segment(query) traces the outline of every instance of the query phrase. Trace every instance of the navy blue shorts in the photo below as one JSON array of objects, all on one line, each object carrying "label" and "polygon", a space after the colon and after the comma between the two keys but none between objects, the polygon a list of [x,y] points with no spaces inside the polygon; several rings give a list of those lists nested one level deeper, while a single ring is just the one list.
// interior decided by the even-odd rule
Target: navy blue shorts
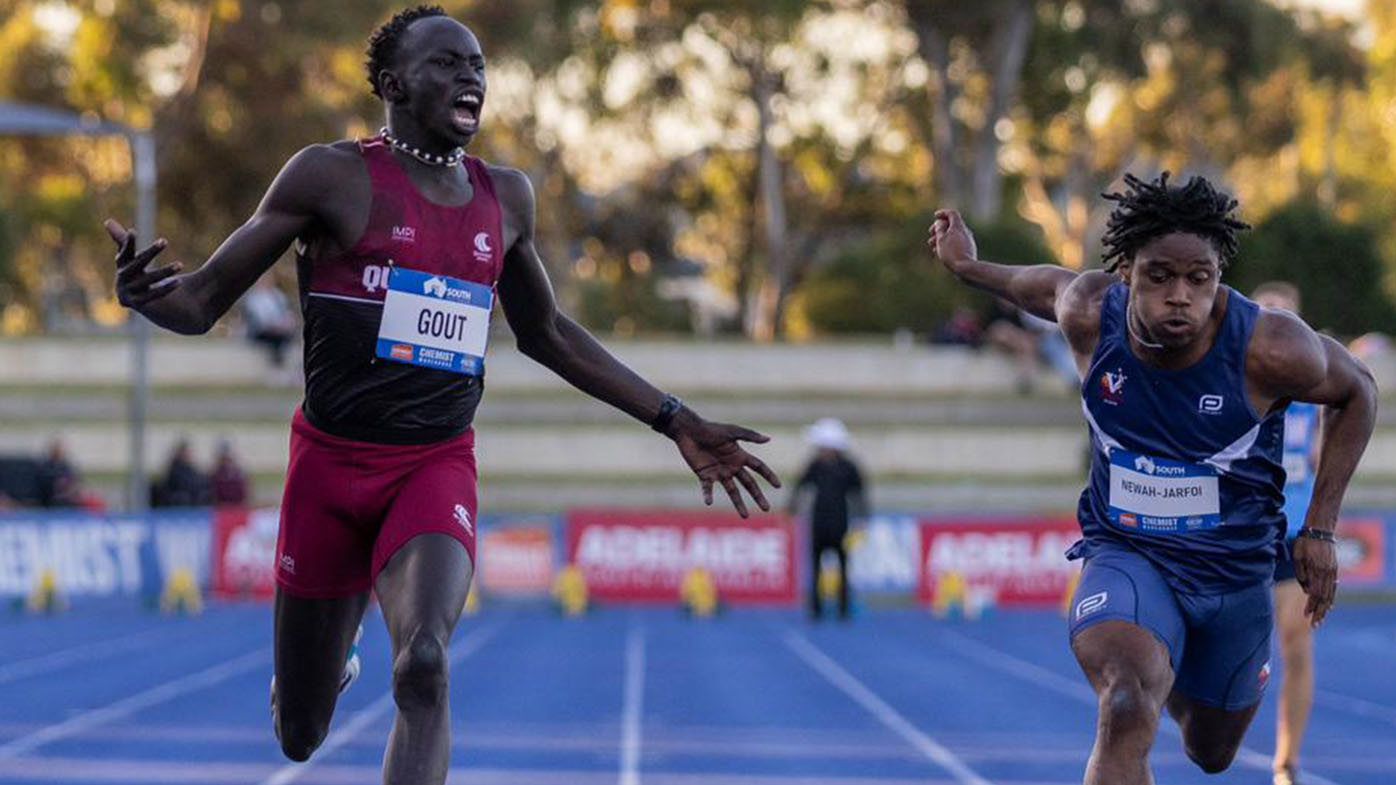
[{"label": "navy blue shorts", "polygon": [[1277,556],[1273,582],[1278,583],[1289,580],[1297,580],[1292,555],[1295,538],[1287,538],[1284,543],[1283,552]]},{"label": "navy blue shorts", "polygon": [[1073,602],[1069,623],[1072,638],[1094,625],[1107,620],[1121,620],[1149,630],[1167,649],[1175,676],[1174,689],[1198,702],[1230,711],[1248,708],[1260,701],[1269,678],[1270,637],[1273,620],[1272,584],[1264,583],[1223,594],[1195,595],[1175,591],[1146,557],[1125,545],[1101,543],[1086,561]]}]

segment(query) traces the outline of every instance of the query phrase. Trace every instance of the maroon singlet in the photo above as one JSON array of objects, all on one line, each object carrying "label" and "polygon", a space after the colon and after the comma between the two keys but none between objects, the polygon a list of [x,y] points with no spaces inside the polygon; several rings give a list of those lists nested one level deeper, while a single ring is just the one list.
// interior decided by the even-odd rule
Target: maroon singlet
[{"label": "maroon singlet", "polygon": [[451,207],[434,204],[423,197],[381,137],[358,142],[372,185],[372,204],[367,229],[348,252],[312,259],[305,248],[297,247],[304,319],[305,417],[314,427],[340,438],[388,444],[428,444],[458,436],[469,428],[482,393],[482,379],[375,358],[375,348],[390,264],[495,287],[503,265],[502,211],[484,161],[468,156],[463,160],[474,192],[467,205]]}]

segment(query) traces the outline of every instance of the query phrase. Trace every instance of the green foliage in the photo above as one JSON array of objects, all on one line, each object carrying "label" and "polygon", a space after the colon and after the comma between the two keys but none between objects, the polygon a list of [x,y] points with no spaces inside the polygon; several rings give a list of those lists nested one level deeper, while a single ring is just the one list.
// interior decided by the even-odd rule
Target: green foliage
[{"label": "green foliage", "polygon": [[1225,274],[1230,284],[1247,294],[1264,281],[1279,280],[1295,284],[1301,291],[1303,315],[1314,326],[1344,337],[1372,331],[1396,331],[1396,312],[1383,284],[1383,265],[1372,228],[1359,224],[1345,224],[1334,219],[1331,212],[1310,201],[1295,202],[1273,213],[1242,238],[1239,258]]},{"label": "green foliage", "polygon": [[654,277],[628,275],[613,283],[600,280],[590,280],[578,285],[579,303],[577,316],[581,322],[601,330],[627,336],[641,334],[671,334],[689,332],[691,327],[688,309],[683,303],[663,299],[656,293]]},{"label": "green foliage", "polygon": [[[736,3],[719,0],[442,0],[448,11],[476,31],[491,62],[491,102],[475,153],[528,171],[539,198],[538,240],[563,296],[591,326],[641,331],[687,329],[687,308],[656,296],[656,277],[680,259],[702,263],[710,281],[749,303],[765,278],[765,242],[753,142],[752,73],[772,76],[776,149],[787,220],[792,309],[818,332],[930,331],[957,305],[985,306],[984,298],[951,280],[924,248],[927,209],[956,195],[935,192],[944,165],[932,152],[937,74],[895,35],[873,45],[838,15],[881,20],[909,37],[929,18],[948,38],[959,152],[971,156],[970,131],[983,129],[1005,0],[966,5],[932,0],[764,0]],[[1082,260],[1100,232],[1101,191],[1123,170],[1197,170],[1226,179],[1256,215],[1331,177],[1333,203],[1287,206],[1255,231],[1230,277],[1245,287],[1274,276],[1303,285],[1314,322],[1347,333],[1396,324],[1382,279],[1396,280],[1396,118],[1396,10],[1374,1],[1362,23],[1371,49],[1355,47],[1354,23],[1320,19],[1261,0],[1035,0],[1030,51],[1004,127],[990,129],[1003,145],[987,158],[1004,166],[1004,212],[1030,216],[1060,259]],[[369,32],[405,3],[380,0],[347,3],[232,0],[0,0],[0,95],[156,130],[160,159],[159,228],[172,242],[167,256],[196,264],[250,213],[285,159],[306,145],[370,132],[381,123],[382,109],[363,80],[363,48]],[[42,275],[59,271],[88,287],[99,305],[111,255],[100,218],[134,219],[128,164],[118,142],[6,140],[0,147],[0,297],[17,309],[36,309]],[[1028,262],[1052,260],[1037,231],[1015,220],[977,231],[984,258]],[[81,21],[66,39],[40,23],[62,5],[76,11]],[[687,147],[662,144],[708,122],[720,131]],[[588,277],[571,274],[580,254],[589,259]]]},{"label": "green foliage", "polygon": [[[882,233],[850,249],[807,281],[799,299],[804,316],[817,332],[834,334],[885,333],[904,328],[921,335],[932,335],[956,307],[966,306],[983,311],[989,307],[988,298],[956,281],[935,258],[926,245],[927,229],[933,219],[928,213],[906,222],[904,227]],[[1036,229],[1020,221],[1006,220],[973,229],[982,258],[1005,263],[1037,264],[1055,262]]]}]

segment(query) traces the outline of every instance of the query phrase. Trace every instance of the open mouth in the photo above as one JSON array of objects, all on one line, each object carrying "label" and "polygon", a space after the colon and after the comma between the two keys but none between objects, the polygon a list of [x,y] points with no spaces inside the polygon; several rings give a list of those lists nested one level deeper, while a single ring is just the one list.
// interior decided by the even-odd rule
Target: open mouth
[{"label": "open mouth", "polygon": [[483,104],[483,94],[475,90],[470,90],[457,95],[453,100],[451,107],[451,122],[457,131],[464,134],[473,134],[478,130],[480,114]]}]

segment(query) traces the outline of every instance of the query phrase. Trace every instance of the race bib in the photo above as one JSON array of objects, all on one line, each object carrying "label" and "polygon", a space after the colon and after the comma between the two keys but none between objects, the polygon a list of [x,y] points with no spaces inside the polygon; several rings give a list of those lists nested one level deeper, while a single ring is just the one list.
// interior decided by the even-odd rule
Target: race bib
[{"label": "race bib", "polygon": [[493,297],[491,288],[479,284],[393,266],[389,273],[376,350],[376,357],[424,367],[475,376],[482,375]]},{"label": "race bib", "polygon": [[1177,534],[1215,528],[1221,524],[1218,474],[1212,467],[1116,450],[1111,453],[1109,510],[1110,522],[1123,529],[1152,534]]}]

